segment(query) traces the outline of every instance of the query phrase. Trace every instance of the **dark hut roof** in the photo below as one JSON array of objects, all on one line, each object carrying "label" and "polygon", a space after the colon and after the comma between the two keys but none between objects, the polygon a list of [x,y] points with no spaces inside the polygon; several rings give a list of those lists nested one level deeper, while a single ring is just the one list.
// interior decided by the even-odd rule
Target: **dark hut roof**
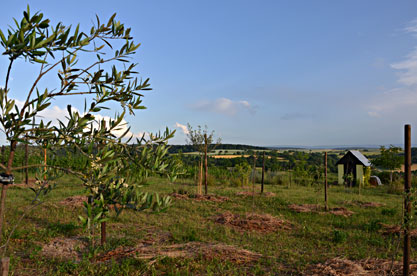
[{"label": "dark hut roof", "polygon": [[360,152],[356,150],[351,150],[343,156],[337,163],[338,164],[343,164],[344,159],[349,155],[353,156],[358,162],[367,167],[370,166],[371,166],[371,162]]}]

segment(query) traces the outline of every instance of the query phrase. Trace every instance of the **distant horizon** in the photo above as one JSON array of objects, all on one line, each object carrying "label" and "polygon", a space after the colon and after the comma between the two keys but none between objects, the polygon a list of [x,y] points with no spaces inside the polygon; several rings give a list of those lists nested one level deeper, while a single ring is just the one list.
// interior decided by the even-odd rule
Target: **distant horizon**
[{"label": "distant horizon", "polygon": [[[252,146],[269,148],[284,149],[378,149],[382,146],[388,147],[392,145],[394,146],[403,148],[403,144],[391,144],[375,145],[377,144],[371,145],[373,144],[365,145],[315,145],[317,146],[309,145],[275,145],[269,146],[252,144],[232,143],[225,143],[223,144],[230,145],[235,145]],[[187,144],[174,144],[168,143],[169,145],[182,146],[189,145]],[[412,147],[417,147],[417,144],[412,144]],[[217,147],[221,149],[221,144]]]}]

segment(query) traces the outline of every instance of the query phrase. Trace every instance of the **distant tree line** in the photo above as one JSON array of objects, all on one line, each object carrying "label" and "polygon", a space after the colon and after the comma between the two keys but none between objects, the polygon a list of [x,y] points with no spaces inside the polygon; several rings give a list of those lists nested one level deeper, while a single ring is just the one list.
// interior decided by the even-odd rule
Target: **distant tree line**
[{"label": "distant tree line", "polygon": [[[216,148],[219,150],[239,150],[243,151],[248,150],[268,150],[268,148],[264,147],[255,146],[238,144],[222,144]],[[178,153],[182,152],[183,153],[194,152],[196,151],[194,146],[192,145],[170,145],[169,153]]]}]

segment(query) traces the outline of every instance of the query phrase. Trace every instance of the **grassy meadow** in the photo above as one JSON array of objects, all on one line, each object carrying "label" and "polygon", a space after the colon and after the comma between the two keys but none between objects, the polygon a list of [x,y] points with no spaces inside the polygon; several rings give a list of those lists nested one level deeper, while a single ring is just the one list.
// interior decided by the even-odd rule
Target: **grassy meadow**
[{"label": "grassy meadow", "polygon": [[[168,195],[174,192],[185,197],[173,197],[172,207],[161,213],[125,211],[118,217],[107,222],[107,244],[103,247],[98,246],[95,250],[86,248],[86,233],[77,217],[85,212],[80,202],[70,201],[84,194],[82,185],[75,178],[65,177],[58,181],[55,189],[45,198],[45,202],[21,218],[24,211],[31,202],[34,194],[26,187],[9,187],[6,210],[7,226],[5,236],[9,235],[14,225],[21,219],[10,238],[11,275],[207,275],[302,275],[312,265],[337,257],[355,260],[370,258],[391,259],[401,260],[401,249],[398,245],[399,239],[396,234],[383,234],[383,225],[400,225],[402,209],[402,196],[398,194],[388,194],[385,187],[358,190],[335,187],[329,188],[329,208],[343,207],[354,213],[348,217],[334,215],[320,209],[316,212],[299,213],[289,208],[290,204],[318,204],[323,207],[323,190],[320,185],[310,187],[281,185],[265,185],[266,195],[238,195],[239,192],[252,192],[252,186],[243,187],[215,186],[209,187],[209,192],[226,201],[197,200],[195,184],[188,182],[172,184],[161,178],[151,178],[143,190]],[[258,225],[233,225],[229,223],[220,223],[215,218],[221,214],[245,215],[254,213],[262,215],[267,214],[285,222],[286,226],[259,232]],[[380,203],[384,206],[368,207],[360,206],[365,202]],[[198,249],[207,245],[220,249],[202,252]],[[256,190],[260,191],[260,185],[256,183]],[[412,250],[413,260],[417,254]],[[413,250],[417,246],[413,239]],[[100,238],[97,230],[96,241]]]}]

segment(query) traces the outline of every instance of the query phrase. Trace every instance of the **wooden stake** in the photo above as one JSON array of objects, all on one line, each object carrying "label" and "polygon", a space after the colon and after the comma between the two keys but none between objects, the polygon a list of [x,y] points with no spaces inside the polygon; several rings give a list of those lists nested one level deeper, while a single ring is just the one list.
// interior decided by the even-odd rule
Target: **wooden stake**
[{"label": "wooden stake", "polygon": [[263,152],[262,167],[262,171],[261,186],[261,193],[263,193],[264,189],[264,181],[265,165],[265,152]]},{"label": "wooden stake", "polygon": [[404,241],[403,264],[403,276],[408,276],[410,272],[409,267],[410,269],[410,254],[411,248],[410,227],[411,205],[410,196],[411,196],[410,192],[411,188],[411,125],[405,125],[405,130],[404,161],[404,168],[405,172],[404,177],[404,189],[405,193],[404,204]]},{"label": "wooden stake", "polygon": [[324,184],[324,188],[325,196],[324,194],[325,200],[325,209],[327,212],[328,208],[328,191],[327,174],[327,152],[325,152],[324,157],[324,173],[325,179]]},{"label": "wooden stake", "polygon": [[207,153],[208,147],[207,142],[208,144],[207,138],[207,134],[204,134],[205,150],[205,176],[204,180],[205,188],[205,195],[209,194],[208,193],[208,164]]},{"label": "wooden stake", "polygon": [[255,190],[255,180],[256,164],[256,153],[254,153],[254,160],[253,167],[252,184],[252,208],[253,210],[251,211],[254,211],[254,204],[255,200],[254,202]]}]

